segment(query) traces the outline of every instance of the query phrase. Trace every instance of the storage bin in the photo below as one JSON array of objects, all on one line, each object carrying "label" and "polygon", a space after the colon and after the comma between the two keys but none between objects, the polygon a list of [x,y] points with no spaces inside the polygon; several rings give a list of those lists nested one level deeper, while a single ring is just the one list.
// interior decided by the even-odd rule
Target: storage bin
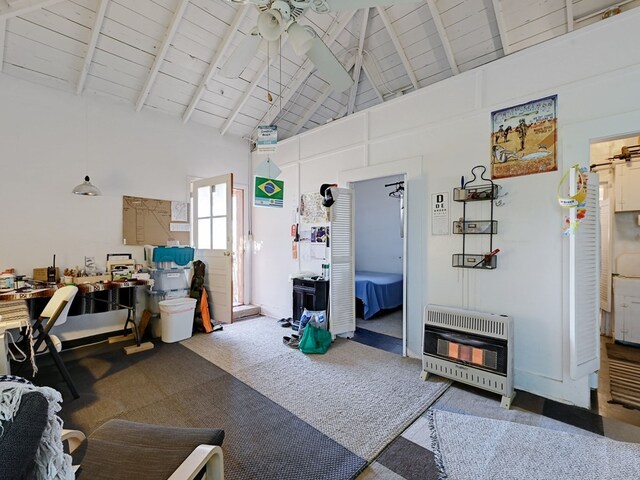
[{"label": "storage bin", "polygon": [[189,288],[188,269],[180,268],[174,268],[170,269],[151,269],[150,274],[153,281],[153,290],[160,291],[180,290]]},{"label": "storage bin", "polygon": [[196,299],[190,298],[174,298],[176,299],[164,300],[159,303],[161,319],[161,337],[163,342],[170,343],[181,341],[191,337],[192,333],[195,307],[196,305]]},{"label": "storage bin", "polygon": [[158,291],[160,290],[147,291],[149,298],[147,308],[151,313],[156,315],[160,314],[159,302],[170,299],[188,297],[190,292],[188,288],[170,291]]}]

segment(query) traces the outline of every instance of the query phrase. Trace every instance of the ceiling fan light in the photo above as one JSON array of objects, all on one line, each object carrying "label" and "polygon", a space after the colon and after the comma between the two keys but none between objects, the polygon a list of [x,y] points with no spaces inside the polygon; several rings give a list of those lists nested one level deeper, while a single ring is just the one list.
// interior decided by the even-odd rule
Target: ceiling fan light
[{"label": "ceiling fan light", "polygon": [[309,50],[311,49],[313,40],[316,36],[315,32],[311,29],[294,22],[289,26],[287,32],[292,46],[296,54],[300,56],[306,55]]},{"label": "ceiling fan light", "polygon": [[258,31],[262,37],[269,41],[273,41],[278,39],[284,30],[285,26],[285,22],[282,17],[281,13],[277,10],[270,9],[264,11],[259,14],[257,22]]},{"label": "ceiling fan light", "polygon": [[101,195],[101,191],[95,186],[91,184],[89,175],[84,177],[84,182],[78,185],[73,189],[73,193],[77,195],[93,196],[97,196]]}]

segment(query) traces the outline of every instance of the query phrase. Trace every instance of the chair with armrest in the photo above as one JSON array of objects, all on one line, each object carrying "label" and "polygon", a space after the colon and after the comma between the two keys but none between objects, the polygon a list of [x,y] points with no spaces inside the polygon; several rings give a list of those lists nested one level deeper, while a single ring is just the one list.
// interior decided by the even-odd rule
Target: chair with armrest
[{"label": "chair with armrest", "polygon": [[58,369],[62,375],[70,390],[74,398],[78,398],[79,395],[70,375],[49,334],[54,325],[63,325],[67,320],[68,313],[72,302],[78,291],[78,287],[74,286],[65,286],[57,290],[51,298],[34,324],[33,327],[38,334],[34,344],[34,352],[38,351],[44,341]]},{"label": "chair with armrest", "polygon": [[218,429],[174,427],[138,423],[125,420],[114,419],[106,422],[87,438],[82,432],[75,430],[63,430],[62,440],[67,442],[75,464],[80,464],[77,474],[77,479],[106,480],[128,479],[145,480],[190,480],[198,477],[201,471],[206,468],[206,480],[224,480],[222,443],[225,431]]}]

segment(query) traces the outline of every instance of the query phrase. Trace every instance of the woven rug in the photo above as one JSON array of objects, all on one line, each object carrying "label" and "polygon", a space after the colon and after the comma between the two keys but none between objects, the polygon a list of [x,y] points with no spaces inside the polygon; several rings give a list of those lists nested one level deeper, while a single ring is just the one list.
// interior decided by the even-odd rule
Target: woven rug
[{"label": "woven rug", "polygon": [[609,360],[610,390],[612,401],[633,408],[640,409],[640,348],[636,348],[607,342],[606,347]]},{"label": "woven rug", "polygon": [[210,335],[196,335],[182,344],[233,375],[365,460],[370,461],[434,402],[449,385],[449,381],[429,379],[426,383],[420,379],[421,360],[406,358],[338,337],[325,355],[306,355],[282,344],[282,337],[290,331],[280,327],[276,320],[266,317],[261,317],[224,326],[224,330]]},{"label": "woven rug", "polygon": [[432,438],[432,445],[438,466],[440,479],[472,480],[483,479],[524,479],[531,480],[570,479],[613,479],[626,480],[640,478],[640,444],[620,442],[602,437],[574,434],[506,421],[435,410],[430,410],[428,415]]},{"label": "woven rug", "polygon": [[229,480],[313,480],[317,479],[340,480],[353,478],[366,465],[365,461],[305,422],[226,372],[179,344],[164,344],[157,342],[155,349],[128,356],[120,350],[95,353],[80,359],[65,358],[65,362],[80,393],[80,399],[72,400],[65,384],[55,367],[43,365],[35,379],[38,384],[50,386],[62,392],[65,398],[60,415],[66,428],[77,429],[89,434],[108,419],[119,418],[145,423],[177,426],[222,428],[225,432],[225,439],[223,443],[225,478]]}]

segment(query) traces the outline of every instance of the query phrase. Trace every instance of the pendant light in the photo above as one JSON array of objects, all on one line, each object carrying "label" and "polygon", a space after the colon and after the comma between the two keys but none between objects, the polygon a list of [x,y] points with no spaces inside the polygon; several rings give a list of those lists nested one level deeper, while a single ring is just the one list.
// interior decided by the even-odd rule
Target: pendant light
[{"label": "pendant light", "polygon": [[[85,175],[83,182],[73,188],[72,192],[77,195],[92,196],[98,196],[102,194],[100,190],[95,186],[91,183],[89,175]],[[85,158],[87,165],[88,170],[88,104],[85,100]]]}]

